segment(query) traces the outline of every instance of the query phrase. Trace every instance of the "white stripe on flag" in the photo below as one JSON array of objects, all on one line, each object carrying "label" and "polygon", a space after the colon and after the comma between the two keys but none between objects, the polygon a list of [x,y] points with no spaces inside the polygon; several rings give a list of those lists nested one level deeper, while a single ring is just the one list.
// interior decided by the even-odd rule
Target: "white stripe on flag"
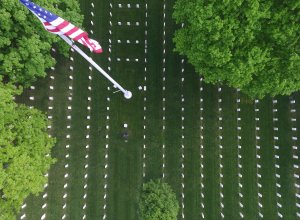
[{"label": "white stripe on flag", "polygon": [[65,27],[66,28],[61,29],[61,31],[65,33],[69,31],[75,27],[75,26],[70,23],[70,24]]},{"label": "white stripe on flag", "polygon": [[64,22],[65,20],[59,17],[58,18],[51,22],[51,23],[53,26],[57,26]]},{"label": "white stripe on flag", "polygon": [[77,31],[70,35],[69,36],[70,38],[74,38],[83,33],[85,33],[80,29],[78,30]]},{"label": "white stripe on flag", "polygon": [[51,25],[43,25],[49,30],[55,30],[57,28]]}]

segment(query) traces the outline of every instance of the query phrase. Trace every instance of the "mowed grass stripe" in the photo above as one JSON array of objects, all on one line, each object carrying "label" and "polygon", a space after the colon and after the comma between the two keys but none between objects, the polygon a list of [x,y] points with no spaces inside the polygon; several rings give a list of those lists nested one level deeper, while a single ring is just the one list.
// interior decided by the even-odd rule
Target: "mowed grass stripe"
[{"label": "mowed grass stripe", "polygon": [[[299,165],[300,149],[299,151],[300,143],[300,122],[299,124],[300,118],[300,93],[298,92],[293,95],[295,99],[296,103],[295,104],[296,113],[294,113],[294,117],[292,118],[296,118],[296,122],[294,122],[294,124],[297,129],[297,131],[295,132],[293,132],[293,136],[298,138],[296,139],[298,140],[293,141],[293,145],[296,146],[297,146],[297,150],[293,150],[293,154],[299,157],[297,158],[299,159],[291,159],[293,160],[293,164],[298,165]],[[295,168],[294,168],[292,173],[290,174],[292,175],[296,174],[300,175],[299,169]],[[299,177],[297,180],[294,176],[294,184],[296,184],[300,185],[300,182]],[[296,193],[300,194],[300,192],[299,188],[295,188]],[[299,205],[300,203],[300,199],[296,197],[296,201]],[[300,213],[300,208],[297,207],[297,213],[294,214]]]},{"label": "mowed grass stripe", "polygon": [[[181,165],[182,161],[181,156],[182,149],[181,148],[181,93],[181,79],[180,75],[181,67],[181,60],[178,54],[175,54],[173,51],[174,45],[172,41],[172,37],[176,28],[177,28],[174,22],[171,18],[172,8],[174,1],[167,1],[166,4],[166,27],[165,31],[166,35],[166,56],[165,54],[166,61],[165,66],[166,70],[165,75],[166,79],[165,86],[166,86],[165,95],[166,100],[165,102],[166,106],[165,115],[166,119],[165,124],[166,127],[165,132],[165,159],[166,165],[165,169],[166,181],[172,188],[176,193],[181,207],[181,176],[182,172]],[[179,214],[177,219],[181,219],[181,215]]]},{"label": "mowed grass stripe", "polygon": [[258,190],[257,183],[256,167],[257,163],[256,154],[255,131],[255,114],[254,109],[253,100],[242,94],[240,94],[240,108],[241,110],[239,114],[241,119],[240,123],[241,129],[240,133],[241,137],[240,143],[241,147],[240,153],[242,158],[240,160],[242,167],[241,172],[242,176],[241,183],[243,186],[241,192],[243,196],[241,200],[244,206],[242,210],[243,215],[248,219],[258,219],[258,198],[257,194]]},{"label": "mowed grass stripe", "polygon": [[291,139],[292,135],[292,126],[290,118],[292,117],[290,110],[289,97],[278,97],[278,102],[277,106],[278,112],[277,114],[279,119],[277,124],[279,129],[278,134],[278,140],[277,145],[279,146],[279,150],[276,151],[278,156],[280,156],[277,162],[280,167],[277,172],[280,176],[278,183],[282,186],[279,188],[277,188],[282,197],[279,201],[280,201],[282,205],[282,209],[278,209],[281,214],[283,215],[284,219],[292,220],[296,218],[295,214],[296,212],[296,206],[295,192],[293,172],[293,160],[291,160],[293,152],[292,147],[293,144]]},{"label": "mowed grass stripe", "polygon": [[239,191],[238,182],[238,167],[237,128],[237,114],[236,95],[236,91],[230,88],[226,87],[222,87],[222,92],[219,93],[222,100],[220,106],[222,109],[222,113],[221,115],[223,119],[221,124],[222,128],[221,132],[223,137],[221,143],[223,146],[222,152],[223,156],[222,162],[223,164],[223,176],[224,174],[223,183],[224,187],[222,190],[224,197],[223,202],[224,206],[223,213],[226,219],[237,219],[239,214],[238,213],[239,208],[238,203],[239,198],[238,195]]},{"label": "mowed grass stripe", "polygon": [[[129,90],[133,91],[133,98],[127,101],[122,94],[116,94],[112,96],[111,109],[111,113],[112,117],[110,121],[111,127],[110,131],[109,162],[110,169],[108,175],[109,186],[108,193],[108,219],[137,219],[137,200],[139,195],[139,191],[142,183],[142,157],[143,135],[143,95],[137,89],[143,78],[144,63],[120,62],[115,61],[117,57],[126,57],[128,51],[122,51],[116,55],[116,49],[117,45],[112,46],[112,76],[115,78]],[[129,141],[126,143],[120,134],[125,130],[122,128],[124,123],[128,124]],[[112,26],[112,41],[119,39],[127,39],[127,35],[122,35],[114,34],[118,27]],[[117,8],[114,8],[112,14],[118,13]],[[138,57],[144,57],[144,53],[135,55]],[[143,40],[144,32],[141,32],[140,35]]]},{"label": "mowed grass stripe", "polygon": [[[86,126],[90,124],[90,120],[87,119],[88,113],[87,107],[90,103],[87,98],[91,96],[89,89],[88,91],[89,80],[88,76],[89,72],[88,66],[89,66],[88,62],[83,59],[79,54],[75,53],[74,56],[74,73],[73,88],[72,113],[71,129],[70,130],[71,135],[70,158],[70,175],[69,186],[67,191],[68,195],[68,215],[70,219],[81,219],[86,212],[82,209],[86,202],[83,198],[85,191],[84,187],[85,181],[84,176],[86,172],[85,166],[87,161],[85,157],[88,151],[85,146],[90,143],[85,137],[87,133]],[[83,25],[87,31],[92,29],[89,17],[90,11],[89,5],[84,5],[87,7],[83,7],[83,10],[85,17]],[[89,55],[91,53],[85,48],[82,49]]]},{"label": "mowed grass stripe", "polygon": [[218,141],[217,139],[219,134],[218,129],[218,117],[217,108],[218,104],[217,102],[218,97],[217,90],[214,86],[203,83],[203,104],[204,108],[203,113],[203,128],[204,126],[203,134],[204,138],[203,143],[204,148],[203,151],[204,176],[203,180],[204,186],[204,207],[205,205],[204,214],[206,219],[220,219],[220,197],[219,195],[220,191],[219,182],[220,184],[219,169],[219,152]]},{"label": "mowed grass stripe", "polygon": [[[54,73],[55,78],[53,94],[53,111],[52,109],[53,116],[52,133],[54,137],[56,137],[57,142],[55,146],[52,150],[52,157],[56,158],[57,160],[56,164],[52,166],[49,172],[49,180],[47,192],[48,192],[47,202],[48,204],[47,208],[46,213],[47,218],[52,219],[61,219],[63,212],[63,208],[64,203],[63,196],[65,180],[64,176],[65,172],[65,165],[67,161],[65,157],[67,151],[65,147],[68,142],[67,141],[65,136],[67,132],[67,126],[69,123],[67,120],[68,111],[67,108],[69,102],[68,100],[69,92],[68,88],[69,82],[69,77],[70,73],[67,69],[70,65],[72,63],[61,56],[57,56],[57,62],[56,69]],[[31,218],[34,219],[40,219],[38,218]],[[31,210],[34,212],[37,210]]]},{"label": "mowed grass stripe", "polygon": [[[166,180],[177,194],[179,201],[181,196],[179,196],[181,192],[181,161],[182,163],[181,156],[181,125],[180,102],[180,96],[181,96],[179,87],[178,83],[179,81],[174,74],[173,76],[166,76],[166,97],[166,122],[165,127],[166,125],[165,136],[165,158],[166,166],[165,168]],[[168,73],[168,67],[167,70]]]},{"label": "mowed grass stripe", "polygon": [[141,21],[144,20],[144,15],[143,10],[140,10],[143,8],[144,2],[138,1],[140,4],[140,8],[136,8],[135,4],[131,4],[131,8],[128,8],[127,5],[129,1],[125,1],[125,3],[123,3],[123,7],[121,8],[119,8],[118,4],[116,4],[117,2],[114,3],[114,7],[117,8],[118,8],[118,13],[114,15],[114,24],[118,26],[118,22],[120,22],[124,25],[127,25],[127,22],[130,22],[130,25],[136,26],[136,22],[140,22],[140,26],[141,25],[143,25],[143,23],[141,24]]},{"label": "mowed grass stripe", "polygon": [[259,150],[261,158],[259,161],[261,165],[261,169],[259,169],[261,176],[260,181],[262,185],[261,191],[262,195],[262,199],[261,199],[263,207],[262,210],[262,214],[266,217],[273,219],[277,219],[276,200],[276,196],[275,169],[275,165],[273,135],[274,135],[273,130],[272,103],[270,98],[267,98],[259,102],[258,106],[260,110],[257,115],[260,119],[258,123],[260,127],[260,131],[258,132],[260,139],[258,142],[262,149]]},{"label": "mowed grass stripe", "polygon": [[85,170],[84,168],[85,162],[86,147],[87,141],[85,137],[86,133],[86,125],[89,124],[87,117],[87,113],[88,99],[89,93],[87,88],[89,83],[88,74],[88,64],[85,62],[81,62],[82,58],[80,55],[74,54],[73,94],[73,98],[71,103],[72,109],[72,113],[71,128],[69,131],[71,136],[70,141],[70,147],[69,151],[70,155],[69,162],[69,185],[67,189],[68,197],[67,202],[68,206],[67,213],[70,219],[81,219],[83,215],[83,211],[82,208],[84,204],[83,196],[84,194],[84,188],[83,188],[85,180],[84,179]]},{"label": "mowed grass stripe", "polygon": [[92,98],[91,109],[90,138],[89,161],[88,175],[87,204],[88,204],[87,211],[87,219],[99,219],[103,217],[104,193],[103,186],[104,188],[104,177],[105,155],[105,146],[106,138],[105,140],[106,128],[106,102],[105,98],[107,95],[106,88],[101,80],[99,74],[93,70],[92,75],[93,79],[91,87],[93,92],[91,98]]},{"label": "mowed grass stripe", "polygon": [[[106,141],[105,137],[106,131],[106,115],[107,111],[106,108],[107,102],[106,97],[111,93],[107,91],[107,85],[111,86],[108,80],[101,75],[94,67],[93,69],[91,86],[92,90],[91,95],[92,100],[91,103],[90,139],[89,158],[88,178],[87,199],[87,207],[86,211],[87,219],[98,219],[103,218],[104,194],[104,182],[105,150],[105,145]],[[96,54],[92,53],[91,56],[104,70],[107,70],[108,63],[107,59],[108,51],[108,40],[109,18],[109,13],[107,9],[109,8],[109,1],[96,1],[90,0],[88,1],[81,1],[81,7],[85,12],[85,17],[93,20],[94,26],[89,25],[89,28],[93,30],[94,34],[92,35],[94,39],[99,41],[103,49],[103,54]],[[90,15],[91,10],[95,15],[94,17]],[[93,3],[95,7],[93,9],[90,3]]]},{"label": "mowed grass stripe", "polygon": [[[142,162],[141,158],[142,142],[142,123],[143,121],[142,96],[135,92],[134,97],[130,100],[125,100],[123,96],[115,97],[113,102],[111,104],[111,120],[109,155],[109,175],[108,179],[109,183],[108,198],[108,219],[137,219],[137,201],[142,181]],[[135,80],[139,79],[139,76],[129,78],[124,75],[118,79],[124,82],[126,78],[131,80],[126,80],[128,88],[134,88],[136,84]],[[129,141],[126,144],[125,140],[121,137],[121,133],[126,130],[122,128],[124,123],[128,124]],[[116,70],[121,71],[124,69],[120,64],[124,65],[124,63],[118,63]],[[141,68],[137,68],[133,66],[131,68],[141,72]]]},{"label": "mowed grass stripe", "polygon": [[148,71],[147,80],[147,100],[146,127],[146,146],[147,148],[145,152],[146,156],[146,172],[145,183],[151,179],[162,178],[162,145],[163,141],[162,128],[162,97],[163,99],[162,92],[162,52],[163,48],[162,39],[162,32],[163,28],[161,20],[162,18],[162,7],[163,2],[148,1],[148,39],[147,67]]},{"label": "mowed grass stripe", "polygon": [[184,189],[185,197],[184,201],[185,207],[185,219],[200,219],[200,192],[201,188],[200,183],[200,119],[200,103],[199,76],[194,70],[191,65],[185,63],[184,67],[186,72],[184,73],[185,79],[183,89],[183,94],[185,99],[184,106],[184,114],[185,118],[184,123],[184,130],[183,134],[185,138],[183,142],[185,146],[184,153],[184,169],[185,177],[184,182],[185,186]]}]

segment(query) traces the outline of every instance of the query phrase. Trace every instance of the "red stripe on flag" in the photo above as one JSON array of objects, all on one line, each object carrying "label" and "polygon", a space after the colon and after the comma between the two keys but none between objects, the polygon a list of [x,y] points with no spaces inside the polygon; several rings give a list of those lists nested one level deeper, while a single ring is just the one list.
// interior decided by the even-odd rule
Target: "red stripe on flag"
[{"label": "red stripe on flag", "polygon": [[55,33],[56,32],[60,32],[60,30],[58,29],[47,29],[47,31]]},{"label": "red stripe on flag", "polygon": [[100,49],[94,50],[95,53],[102,53],[103,51],[101,47]]},{"label": "red stripe on flag", "polygon": [[82,38],[80,40],[84,46],[89,47],[89,46],[85,40],[86,39]]},{"label": "red stripe on flag", "polygon": [[82,38],[85,37],[89,36],[88,35],[87,32],[84,32],[75,37],[73,39],[77,41]]},{"label": "red stripe on flag", "polygon": [[76,27],[73,28],[69,31],[64,34],[68,36],[74,33],[78,30],[80,29]]},{"label": "red stripe on flag", "polygon": [[66,27],[66,26],[70,24],[68,21],[63,21],[62,23],[56,26],[58,29],[62,29]]}]

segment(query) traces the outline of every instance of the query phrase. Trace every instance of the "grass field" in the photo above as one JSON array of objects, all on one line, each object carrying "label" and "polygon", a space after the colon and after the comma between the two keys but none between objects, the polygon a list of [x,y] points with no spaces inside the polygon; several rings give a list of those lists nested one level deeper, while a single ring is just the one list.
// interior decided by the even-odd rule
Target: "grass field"
[{"label": "grass field", "polygon": [[[92,38],[99,40],[105,52],[100,55],[89,54],[122,85],[133,92],[133,98],[127,101],[121,93],[114,93],[115,89],[79,55],[71,52],[72,59],[66,59],[53,52],[54,56],[58,62],[54,69],[50,70],[47,78],[38,81],[33,88],[26,90],[19,100],[25,104],[39,108],[47,113],[50,121],[49,133],[58,139],[51,155],[59,160],[48,173],[49,181],[43,193],[37,196],[30,196],[25,202],[18,218],[34,220],[39,219],[89,219],[138,220],[137,203],[142,184],[151,179],[162,178],[175,190],[180,206],[178,218],[191,220],[204,219],[212,220],[217,219],[283,219],[292,220],[300,218],[299,168],[300,106],[300,93],[287,97],[267,98],[259,101],[251,100],[240,92],[230,88],[205,84],[183,57],[174,52],[173,35],[178,26],[172,19],[172,8],[175,0],[109,0],[105,1],[81,0],[81,7],[85,17],[84,27],[88,32],[93,31]],[[124,122],[128,124],[129,139],[126,143],[122,136]]]}]

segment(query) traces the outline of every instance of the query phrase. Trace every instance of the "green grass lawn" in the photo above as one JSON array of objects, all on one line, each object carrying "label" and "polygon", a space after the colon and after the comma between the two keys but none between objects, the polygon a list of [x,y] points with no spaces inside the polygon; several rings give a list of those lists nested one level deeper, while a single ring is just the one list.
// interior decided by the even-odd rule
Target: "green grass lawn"
[{"label": "green grass lawn", "polygon": [[[73,54],[74,62],[55,54],[58,62],[54,71],[49,71],[55,78],[51,80],[50,75],[35,84],[36,90],[26,90],[18,100],[28,105],[32,105],[52,115],[50,134],[57,138],[57,143],[52,152],[53,157],[59,159],[49,172],[49,186],[39,196],[31,196],[25,201],[27,207],[21,210],[19,217],[25,214],[27,219],[41,219],[42,214],[46,214],[46,219],[61,219],[65,214],[65,219],[97,219],[124,220],[138,220],[137,207],[139,194],[143,183],[151,179],[162,178],[164,172],[165,176],[164,180],[171,185],[180,203],[180,212],[177,219],[182,219],[182,212],[187,220],[202,219],[201,213],[209,220],[221,220],[221,210],[227,220],[241,219],[239,212],[243,214],[245,219],[259,219],[258,213],[259,209],[266,219],[278,219],[277,212],[282,213],[283,219],[296,220],[296,193],[295,183],[300,183],[293,176],[294,172],[299,173],[292,165],[299,164],[297,159],[293,159],[293,154],[299,156],[299,152],[291,147],[299,145],[299,140],[293,141],[291,136],[300,136],[300,123],[290,121],[292,117],[300,121],[300,94],[294,94],[296,113],[290,113],[291,104],[288,97],[278,97],[278,103],[274,106],[270,97],[258,102],[259,112],[255,112],[254,101],[230,88],[222,87],[222,92],[218,92],[217,86],[201,83],[192,66],[174,51],[173,34],[178,27],[172,19],[172,11],[174,0],[158,1],[120,0],[94,1],[95,9],[91,7],[92,0],[81,0],[81,7],[85,17],[84,26],[87,31],[93,30],[92,38],[99,40],[104,50],[102,55],[87,53],[106,70],[124,87],[134,93],[131,100],[124,99],[103,76],[94,70],[90,71],[88,63],[78,55]],[[128,124],[129,137],[127,143],[122,136],[124,122]],[[261,129],[256,133],[261,137],[257,142],[261,149],[256,150],[255,130],[257,125]],[[123,24],[139,22],[139,26],[118,25],[118,21]],[[222,163],[222,190],[220,186],[220,163]],[[146,91],[139,91],[138,86],[146,86]],[[139,44],[127,44],[127,40],[135,43],[137,39]],[[165,22],[165,45],[164,42],[164,20]],[[278,121],[273,122],[273,117],[278,117]],[[241,137],[238,150],[238,135]],[[34,100],[29,100],[29,96],[35,96]],[[273,114],[273,108],[278,108],[277,112]],[[256,153],[260,155],[261,159],[256,159]],[[258,198],[258,191],[262,194],[262,198]],[[53,110],[48,110],[49,105],[53,106]],[[54,101],[49,101],[49,96],[53,97]],[[255,122],[255,117],[260,117],[259,121]],[[274,136],[278,136],[278,141],[274,141]],[[242,168],[237,168],[239,160]],[[257,173],[261,173],[261,178],[257,178]],[[55,90],[48,89],[51,84]],[[242,178],[237,177],[240,170]],[[277,202],[283,206],[278,209]],[[278,126],[278,132],[272,129]],[[262,168],[256,168],[259,162]],[[258,179],[262,187],[257,186]],[[46,202],[47,208],[41,208]],[[276,172],[281,177],[276,179]],[[71,74],[74,80],[68,79]],[[279,199],[276,193],[282,194]],[[239,180],[243,187],[239,188]],[[224,196],[221,200],[220,191]],[[264,206],[260,209],[259,202]],[[292,131],[292,126],[298,130]],[[275,168],[275,163],[281,167]],[[66,172],[70,175],[64,178]],[[242,129],[237,130],[238,124]],[[224,136],[221,141],[219,135]],[[72,72],[70,66],[75,68]],[[47,197],[43,198],[45,192]]]},{"label": "green grass lawn", "polygon": [[257,184],[256,167],[257,162],[256,160],[255,137],[255,114],[254,109],[253,102],[246,97],[241,95],[240,99],[241,101],[239,106],[241,110],[240,115],[241,120],[240,124],[241,128],[240,136],[242,137],[240,145],[242,146],[240,153],[242,157],[241,160],[242,167],[241,171],[242,177],[243,175],[241,182],[243,186],[241,192],[243,196],[242,200],[244,205],[243,212],[245,217],[246,216],[250,219],[258,219],[258,198],[257,194],[258,190]]},{"label": "green grass lawn", "polygon": [[223,158],[222,160],[224,168],[222,169],[224,170],[223,175],[224,175],[223,182],[224,186],[223,190],[224,196],[224,211],[225,219],[238,219],[238,212],[233,212],[230,210],[239,210],[238,201],[238,195],[239,191],[238,184],[238,175],[237,177],[238,169],[238,153],[237,130],[237,110],[236,112],[237,104],[236,99],[237,95],[235,90],[231,89],[224,87],[226,88],[222,88],[221,96],[222,100],[220,107],[222,107],[222,114],[221,114],[224,119],[221,124],[222,126],[222,134],[223,138],[221,142],[223,146],[222,152]]}]

